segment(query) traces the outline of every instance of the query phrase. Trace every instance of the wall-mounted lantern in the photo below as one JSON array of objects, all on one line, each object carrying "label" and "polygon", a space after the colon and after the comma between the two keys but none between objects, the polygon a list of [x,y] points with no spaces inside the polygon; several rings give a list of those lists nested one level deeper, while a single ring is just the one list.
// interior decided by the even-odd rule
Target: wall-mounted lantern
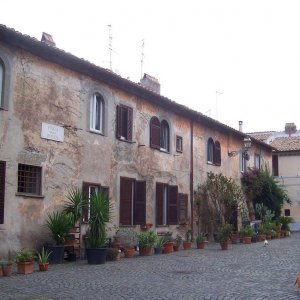
[{"label": "wall-mounted lantern", "polygon": [[[243,146],[242,153],[243,157],[247,160],[249,160],[250,157],[248,151],[251,147],[252,143],[251,138],[248,136],[244,138],[243,142]],[[229,157],[233,157],[237,155],[240,152],[238,151],[228,151],[228,155]]]}]

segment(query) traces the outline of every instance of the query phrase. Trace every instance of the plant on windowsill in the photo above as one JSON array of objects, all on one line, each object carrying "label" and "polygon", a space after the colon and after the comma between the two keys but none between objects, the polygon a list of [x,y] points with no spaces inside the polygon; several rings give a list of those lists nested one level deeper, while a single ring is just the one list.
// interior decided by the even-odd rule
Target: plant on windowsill
[{"label": "plant on windowsill", "polygon": [[139,251],[140,255],[143,256],[149,256],[151,253],[152,249],[154,246],[156,242],[157,238],[157,234],[153,231],[144,231],[146,232],[142,232],[138,235]]},{"label": "plant on windowsill", "polygon": [[53,240],[55,241],[55,244],[45,246],[51,253],[49,259],[50,264],[57,263],[62,263],[63,259],[64,251],[64,243],[68,236],[69,232],[72,227],[72,221],[69,214],[62,212],[53,212],[52,214],[48,214],[48,218],[46,222],[46,225],[50,232]]},{"label": "plant on windowsill", "polygon": [[34,261],[35,255],[33,251],[29,249],[24,248],[17,252],[15,259],[17,264],[17,270],[19,274],[30,274],[34,272]]},{"label": "plant on windowsill", "polygon": [[107,197],[107,194],[100,191],[101,192],[95,192],[91,195],[90,202],[90,208],[89,231],[87,242],[86,254],[87,256],[88,264],[104,264],[106,261],[106,254],[107,250],[106,245],[106,223],[108,223],[110,219],[111,213],[111,205]]}]

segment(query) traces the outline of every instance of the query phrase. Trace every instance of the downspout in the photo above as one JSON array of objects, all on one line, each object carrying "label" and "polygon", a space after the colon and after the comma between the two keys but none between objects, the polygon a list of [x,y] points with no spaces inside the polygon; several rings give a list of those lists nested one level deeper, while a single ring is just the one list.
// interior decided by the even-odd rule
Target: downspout
[{"label": "downspout", "polygon": [[193,175],[194,177],[193,170],[193,129],[194,125],[192,120],[190,123],[190,129],[191,127],[190,134],[190,197],[191,215],[191,237],[193,241],[194,234],[194,230],[193,211],[194,185]]}]

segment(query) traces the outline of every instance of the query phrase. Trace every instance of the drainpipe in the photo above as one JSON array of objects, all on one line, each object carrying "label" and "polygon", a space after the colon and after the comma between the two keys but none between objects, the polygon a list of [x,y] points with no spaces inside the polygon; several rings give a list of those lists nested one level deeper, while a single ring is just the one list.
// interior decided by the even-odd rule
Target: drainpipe
[{"label": "drainpipe", "polygon": [[191,127],[190,134],[190,196],[191,214],[191,231],[192,233],[191,238],[193,239],[194,234],[193,213],[193,204],[194,186],[193,181],[194,183],[193,176],[194,176],[193,171],[193,121],[191,121],[190,124],[190,129]]}]

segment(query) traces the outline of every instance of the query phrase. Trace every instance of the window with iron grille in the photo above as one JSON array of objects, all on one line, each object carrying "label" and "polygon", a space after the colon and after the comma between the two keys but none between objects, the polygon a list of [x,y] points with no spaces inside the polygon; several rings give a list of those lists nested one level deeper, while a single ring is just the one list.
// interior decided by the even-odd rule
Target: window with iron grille
[{"label": "window with iron grille", "polygon": [[42,169],[41,167],[23,164],[19,164],[18,167],[18,192],[21,193],[36,195],[41,195],[41,179]]},{"label": "window with iron grille", "polygon": [[180,136],[176,136],[176,151],[182,153],[183,149],[183,138]]}]

